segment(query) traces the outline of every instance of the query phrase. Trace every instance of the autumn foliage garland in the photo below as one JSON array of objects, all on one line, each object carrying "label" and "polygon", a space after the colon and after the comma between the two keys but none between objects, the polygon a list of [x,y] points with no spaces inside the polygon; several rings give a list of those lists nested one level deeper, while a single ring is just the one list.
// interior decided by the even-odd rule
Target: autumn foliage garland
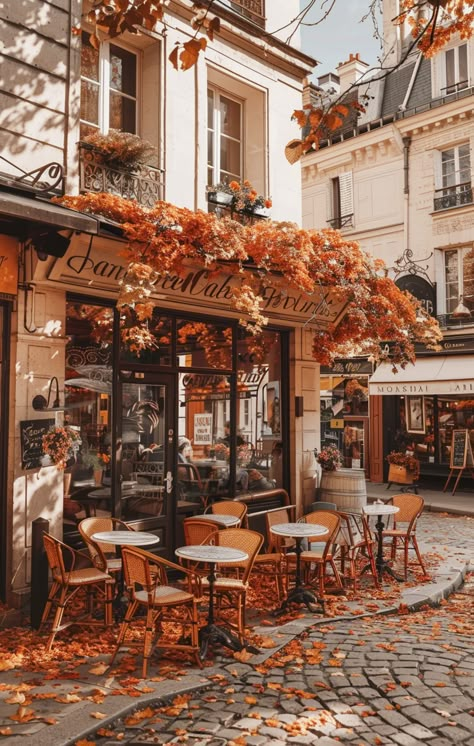
[{"label": "autumn foliage garland", "polygon": [[76,210],[101,215],[118,223],[129,242],[124,254],[129,266],[119,294],[118,305],[124,312],[133,308],[138,323],[126,328],[127,339],[138,353],[155,343],[147,329],[147,319],[151,318],[155,304],[152,297],[156,280],[169,274],[184,274],[192,263],[205,267],[210,272],[234,273],[241,283],[233,289],[232,305],[241,315],[240,323],[257,336],[268,322],[263,312],[266,299],[261,294],[262,281],[284,294],[291,288],[310,297],[323,289],[330,291],[335,300],[346,302],[345,316],[338,325],[315,330],[313,355],[321,364],[331,364],[335,357],[356,351],[380,359],[388,357],[386,342],[391,342],[390,359],[403,366],[414,359],[414,341],[434,347],[440,342],[441,334],[437,322],[426,314],[414,298],[400,290],[386,275],[383,263],[364,253],[356,242],[346,240],[335,230],[304,230],[293,223],[268,221],[246,226],[227,218],[221,219],[212,214],[178,207],[159,200],[151,210],[135,202],[106,193],[90,193],[78,196],[67,196],[56,200]]}]

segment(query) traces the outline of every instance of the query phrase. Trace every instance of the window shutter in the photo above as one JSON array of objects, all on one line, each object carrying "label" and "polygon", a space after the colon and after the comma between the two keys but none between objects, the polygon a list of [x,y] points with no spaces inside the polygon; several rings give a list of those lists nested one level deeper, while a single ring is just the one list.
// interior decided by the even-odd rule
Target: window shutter
[{"label": "window shutter", "polygon": [[340,207],[340,212],[342,218],[353,214],[353,195],[352,170],[339,175],[339,185]]}]

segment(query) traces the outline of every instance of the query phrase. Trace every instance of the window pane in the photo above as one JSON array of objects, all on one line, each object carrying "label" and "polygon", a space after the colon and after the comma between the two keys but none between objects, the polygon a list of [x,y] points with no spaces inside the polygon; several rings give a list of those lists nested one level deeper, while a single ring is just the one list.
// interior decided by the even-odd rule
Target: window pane
[{"label": "window pane", "polygon": [[468,142],[458,147],[459,161],[459,183],[471,182],[470,150],[470,146]]},{"label": "window pane", "polygon": [[110,87],[116,90],[124,93],[135,98],[136,94],[137,61],[136,55],[112,44],[110,46]]},{"label": "window pane", "polygon": [[99,51],[93,48],[89,41],[89,34],[83,31],[82,36],[81,59],[81,76],[85,77],[91,80],[98,81],[99,79]]},{"label": "window pane", "polygon": [[240,104],[221,95],[220,99],[221,133],[240,140],[241,136],[241,108]]},{"label": "window pane", "polygon": [[223,137],[220,144],[220,164],[221,172],[225,172],[233,174],[240,174],[241,154],[240,143],[234,141]]},{"label": "window pane", "polygon": [[131,100],[111,91],[110,94],[110,121],[109,119],[110,128],[117,129],[134,134],[136,131],[136,104],[135,100]]},{"label": "window pane", "polygon": [[459,301],[458,261],[458,251],[455,250],[445,252],[445,275],[446,297],[446,312],[451,314]]},{"label": "window pane", "polygon": [[467,52],[467,44],[463,44],[458,48],[459,70],[458,80],[459,84],[459,88],[463,88],[467,87],[468,83],[468,75]]},{"label": "window pane", "polygon": [[210,166],[214,166],[214,133],[210,131],[208,131],[208,165]]},{"label": "window pane", "polygon": [[[68,338],[66,350],[65,401],[64,421],[79,435],[76,449],[67,470],[71,475],[69,498],[64,500],[64,518],[75,522],[75,515],[82,508],[74,498],[79,498],[89,491],[94,485],[110,478],[112,395],[112,336],[113,312],[111,308],[78,303],[66,303],[66,334]],[[104,505],[107,510],[112,506]]]},{"label": "window pane", "polygon": [[[120,354],[121,360],[138,362],[148,364],[167,366],[171,365],[171,345],[172,323],[171,318],[161,315],[155,306],[151,319],[147,320],[139,319],[133,310],[126,317],[122,317],[120,333],[121,337],[121,347]],[[134,340],[130,340],[128,333],[129,328],[139,326],[144,336],[149,337],[154,346],[143,349],[138,349]]]},{"label": "window pane", "polygon": [[212,89],[208,89],[208,96],[207,103],[208,101],[207,116],[207,125],[209,129],[214,129],[214,93]]},{"label": "window pane", "polygon": [[179,383],[179,415],[178,430],[180,446],[179,450],[177,474],[178,480],[178,499],[198,503],[204,502],[203,497],[229,496],[230,482],[229,457],[230,451],[226,435],[225,424],[229,416],[230,400],[230,387],[228,377],[212,373],[190,373],[181,373]]},{"label": "window pane", "polygon": [[446,67],[446,87],[448,93],[453,92],[456,81],[455,76],[455,53],[453,48],[445,53]]},{"label": "window pane", "polygon": [[218,369],[232,369],[232,328],[224,324],[213,324],[182,319],[177,321],[177,342],[178,364],[182,367],[190,367]]},{"label": "window pane", "polygon": [[81,80],[81,120],[94,124],[99,125],[99,86],[89,81]]},{"label": "window pane", "polygon": [[464,255],[463,260],[463,302],[471,311],[474,310],[474,250],[472,249]]},{"label": "window pane", "polygon": [[254,338],[242,331],[238,344],[238,374],[236,487],[244,491],[254,492],[283,485],[283,453],[282,434],[283,430],[281,400],[281,337],[277,332],[265,331],[262,339],[256,345]]},{"label": "window pane", "polygon": [[453,186],[456,184],[455,165],[455,149],[448,149],[450,150],[443,151],[441,155],[442,165],[442,186],[445,187]]}]

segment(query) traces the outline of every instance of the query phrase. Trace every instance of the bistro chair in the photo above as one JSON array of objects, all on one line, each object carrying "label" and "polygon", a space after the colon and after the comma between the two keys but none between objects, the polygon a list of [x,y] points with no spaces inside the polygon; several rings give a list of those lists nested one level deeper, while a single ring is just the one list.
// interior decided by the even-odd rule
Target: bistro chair
[{"label": "bistro chair", "polygon": [[[382,535],[384,539],[389,539],[391,542],[391,558],[395,561],[397,549],[401,546],[404,551],[404,579],[407,580],[408,574],[408,553],[410,546],[414,549],[420,566],[425,575],[426,571],[418,545],[416,535],[416,526],[418,519],[422,512],[424,507],[424,500],[420,495],[411,493],[403,493],[405,494],[394,495],[391,500],[392,504],[400,509],[393,517],[393,527],[383,531]],[[401,529],[400,524],[406,524]]]},{"label": "bistro chair", "polygon": [[302,520],[308,524],[312,523],[321,525],[327,528],[327,534],[316,537],[317,544],[311,544],[310,538],[310,549],[302,552],[300,557],[306,580],[306,582],[311,583],[316,580],[318,584],[318,589],[319,597],[323,599],[326,588],[326,581],[325,576],[326,566],[329,564],[332,570],[337,589],[342,589],[343,587],[339,572],[334,560],[333,549],[341,524],[341,518],[336,512],[326,511],[315,511],[306,515]]},{"label": "bistro chair", "polygon": [[[46,623],[53,607],[56,609],[50,634],[46,646],[46,650],[50,651],[57,633],[72,625],[101,626],[111,626],[113,622],[112,617],[112,605],[114,586],[114,581],[112,577],[93,565],[89,556],[85,553],[75,550],[48,534],[44,534],[43,538],[45,550],[53,581],[50,589],[41,620],[40,628]],[[68,621],[62,622],[66,606],[72,606],[77,610],[77,603],[71,604],[81,589],[86,589],[88,593],[88,602],[83,615],[71,617]],[[103,622],[93,618],[94,608],[94,593],[105,605]]]},{"label": "bistro chair", "polygon": [[224,500],[213,503],[210,507],[211,512],[214,514],[227,515],[231,515],[239,518],[239,526],[243,526],[246,527],[247,523],[247,504],[238,501],[228,500]]},{"label": "bistro chair", "polygon": [[[145,610],[146,616],[143,643],[143,655],[142,676],[146,678],[149,660],[155,646],[169,650],[188,651],[192,653],[197,663],[201,667],[198,627],[198,604],[201,594],[201,586],[199,576],[168,560],[136,547],[123,546],[122,550],[124,575],[126,584],[129,589],[130,598],[125,617],[121,625],[116,647],[110,662],[112,664],[120,648],[124,643],[133,620],[139,610]],[[183,590],[169,585],[167,571],[185,573],[189,583],[189,590]],[[173,634],[171,639],[159,639],[163,623],[169,623]],[[175,641],[176,626],[181,626],[182,635]]]},{"label": "bistro chair", "polygon": [[82,520],[79,524],[79,531],[88,551],[93,563],[96,567],[104,572],[115,574],[121,572],[122,566],[122,561],[120,557],[117,557],[115,544],[95,541],[91,538],[95,533],[100,532],[118,530],[133,531],[134,529],[126,523],[117,518],[109,517],[90,517]]},{"label": "bistro chair", "polygon": [[[252,530],[239,528],[229,528],[215,533],[212,539],[216,545],[239,549],[247,553],[248,559],[242,562],[222,565],[218,568],[218,573],[214,585],[216,604],[216,611],[218,615],[225,613],[230,610],[236,612],[236,619],[230,621],[226,619],[227,623],[236,629],[240,641],[244,644],[246,607],[246,601],[249,584],[249,577],[252,571],[255,559],[264,541],[262,534]],[[203,589],[207,590],[209,584],[206,578],[202,578]]]},{"label": "bistro chair", "polygon": [[[208,544],[212,541],[215,533],[222,528],[218,523],[211,520],[201,520],[196,517],[190,517],[183,520],[184,542],[186,546]],[[196,562],[179,558],[179,563],[191,570],[201,575],[207,575],[209,571],[208,566],[202,563]]]},{"label": "bistro chair", "polygon": [[294,548],[295,543],[294,539],[277,536],[270,531],[271,526],[280,523],[286,523],[290,522],[295,506],[288,506],[288,507],[270,511],[265,514],[266,528],[266,550],[258,554],[255,558],[252,575],[261,575],[272,578],[275,583],[276,594],[279,602],[282,600],[286,587],[287,574],[286,567],[286,552]]},{"label": "bistro chair", "polygon": [[[370,571],[376,587],[379,588],[379,583],[373,548],[376,542],[370,530],[367,518],[364,514],[347,513],[338,511],[341,521],[340,529],[336,539],[336,546],[334,552],[334,558],[340,561],[342,579],[352,583],[354,592],[357,590],[357,584],[360,574],[360,570],[367,567]],[[363,568],[357,567],[361,561],[364,563]]]}]

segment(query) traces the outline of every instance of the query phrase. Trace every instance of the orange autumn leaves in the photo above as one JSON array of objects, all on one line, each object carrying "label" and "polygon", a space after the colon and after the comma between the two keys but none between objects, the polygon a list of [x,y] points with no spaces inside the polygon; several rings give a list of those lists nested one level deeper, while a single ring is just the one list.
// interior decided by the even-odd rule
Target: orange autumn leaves
[{"label": "orange autumn leaves", "polygon": [[329,292],[334,299],[346,302],[346,312],[341,323],[317,329],[314,336],[313,355],[321,364],[329,364],[339,355],[345,355],[352,351],[380,358],[388,355],[381,350],[387,341],[392,343],[391,360],[402,365],[414,360],[414,341],[435,348],[442,337],[437,322],[425,313],[418,302],[398,288],[384,273],[383,263],[364,253],[356,242],[344,240],[337,230],[305,230],[290,222],[261,221],[254,225],[243,225],[229,218],[219,219],[214,214],[191,210],[160,201],[151,209],[112,194],[99,193],[59,198],[60,202],[74,209],[103,216],[118,223],[129,243],[124,252],[129,269],[119,291],[118,306],[122,309],[133,309],[143,322],[127,330],[128,340],[138,352],[151,344],[145,323],[153,311],[153,292],[157,280],[170,274],[184,276],[189,272],[189,263],[203,267],[211,276],[215,273],[233,274],[237,280],[232,292],[231,305],[239,313],[241,324],[258,337],[268,322],[265,312],[270,287],[284,298],[290,289],[307,298]]}]

